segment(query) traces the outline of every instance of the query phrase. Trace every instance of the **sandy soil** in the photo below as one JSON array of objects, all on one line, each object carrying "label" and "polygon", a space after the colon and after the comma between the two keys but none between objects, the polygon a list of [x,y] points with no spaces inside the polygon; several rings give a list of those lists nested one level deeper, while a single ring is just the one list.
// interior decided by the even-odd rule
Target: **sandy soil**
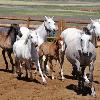
[{"label": "sandy soil", "polygon": [[[0,52],[0,100],[100,100],[100,48],[98,48],[96,49],[97,55],[97,59],[95,63],[94,76],[94,83],[93,81],[96,91],[97,97],[95,98],[91,97],[90,95],[82,96],[82,94],[78,95],[77,94],[74,90],[74,88],[77,84],[77,80],[73,80],[71,74],[72,68],[69,62],[65,59],[64,66],[65,81],[61,82],[63,81],[60,80],[61,78],[59,74],[59,70],[60,70],[58,63],[55,69],[55,75],[56,79],[55,80],[51,80],[51,78],[48,78],[47,80],[48,84],[46,85],[42,85],[41,83],[42,81],[40,76],[38,75],[34,75],[33,73],[34,79],[33,81],[27,80],[24,78],[23,78],[20,80],[15,77],[10,71],[6,72],[5,71],[5,66],[1,53],[1,49]],[[11,65],[9,63],[9,69]],[[33,71],[34,73],[34,70]]]}]

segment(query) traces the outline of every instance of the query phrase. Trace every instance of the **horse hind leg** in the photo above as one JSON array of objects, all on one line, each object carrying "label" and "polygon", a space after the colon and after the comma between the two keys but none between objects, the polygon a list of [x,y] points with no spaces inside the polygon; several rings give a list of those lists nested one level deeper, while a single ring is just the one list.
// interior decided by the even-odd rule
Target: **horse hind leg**
[{"label": "horse hind leg", "polygon": [[21,62],[20,64],[19,58],[18,60],[15,56],[15,61],[16,73],[18,76],[18,78],[21,78],[21,66],[20,68]]},{"label": "horse hind leg", "polygon": [[10,60],[10,62],[12,66],[12,72],[15,73],[15,66],[14,68],[15,64],[13,62],[12,55],[11,57],[12,51],[7,51],[8,56]]},{"label": "horse hind leg", "polygon": [[44,62],[43,60],[44,64],[44,70],[43,70],[46,78],[47,77],[48,79],[47,75],[49,71],[49,70],[47,69],[48,65],[47,61],[48,63],[48,57]]},{"label": "horse hind leg", "polygon": [[51,72],[52,78],[53,81],[54,79],[54,71],[52,61],[53,60],[49,59]]},{"label": "horse hind leg", "polygon": [[28,79],[28,72],[26,64],[25,63],[25,68],[26,74],[25,78]]},{"label": "horse hind leg", "polygon": [[93,85],[93,76],[94,66],[93,62],[91,62],[89,68],[90,73],[89,74],[89,78],[91,85],[90,84],[91,90],[91,95],[94,97],[96,97],[96,94],[95,89]]},{"label": "horse hind leg", "polygon": [[8,66],[8,62],[7,62],[5,54],[5,50],[2,50],[2,54],[6,65],[6,70],[9,70]]},{"label": "horse hind leg", "polygon": [[72,73],[73,79],[78,79],[78,75],[77,66],[76,65],[72,65]]},{"label": "horse hind leg", "polygon": [[42,78],[43,84],[46,84],[47,82],[44,76],[40,66],[39,60],[36,60],[35,62],[36,68],[37,66],[39,68],[39,72]]},{"label": "horse hind leg", "polygon": [[62,54],[61,57],[62,58],[57,60],[59,61],[61,70],[60,71],[62,81],[65,79],[63,69],[64,58],[64,54]]}]

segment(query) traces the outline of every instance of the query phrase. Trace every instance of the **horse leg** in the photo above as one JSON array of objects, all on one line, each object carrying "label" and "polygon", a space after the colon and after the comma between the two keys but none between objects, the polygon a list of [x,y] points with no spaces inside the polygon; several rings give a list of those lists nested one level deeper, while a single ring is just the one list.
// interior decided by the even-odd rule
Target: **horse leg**
[{"label": "horse leg", "polygon": [[27,68],[29,70],[30,78],[30,80],[33,80],[32,71],[32,67],[31,63],[33,62],[27,62],[27,66],[25,67],[26,71],[26,74],[28,78],[28,73]]},{"label": "horse leg", "polygon": [[15,58],[15,60],[16,72],[17,73],[19,78],[21,78],[21,69],[20,64],[22,63],[20,63],[19,59]]},{"label": "horse leg", "polygon": [[89,69],[90,73],[89,71],[89,79],[91,83],[91,95],[95,97],[96,95],[95,89],[92,82],[93,82],[93,74],[94,68],[94,64],[93,60],[90,64]]},{"label": "horse leg", "polygon": [[63,67],[64,59],[64,54],[61,54],[61,58],[58,59],[58,60],[60,64],[61,72],[60,70],[61,74],[61,79],[64,80],[65,79],[63,71]]},{"label": "horse leg", "polygon": [[48,62],[48,56],[43,55],[42,60],[43,58],[44,65],[44,69],[46,75],[48,71],[49,72],[50,69],[47,62]]},{"label": "horse leg", "polygon": [[74,65],[71,66],[73,67],[72,74],[74,79],[77,79],[77,75],[78,77],[77,72],[77,67]]},{"label": "horse leg", "polygon": [[[39,60],[40,64],[43,74],[46,78],[48,78],[47,75],[46,64],[47,66],[47,59],[44,55],[40,57],[39,56]],[[42,65],[42,61],[43,63],[43,68]]]},{"label": "horse leg", "polygon": [[77,66],[78,79],[78,91],[79,95],[82,89],[82,66],[81,68],[80,63],[77,59],[75,65],[76,66]]},{"label": "horse leg", "polygon": [[85,68],[87,67],[83,66],[82,67],[82,91],[84,91],[84,78]]},{"label": "horse leg", "polygon": [[47,83],[45,77],[44,79],[43,73],[40,66],[39,60],[37,60],[39,59],[35,60],[35,64],[36,66],[39,70],[39,72],[42,78],[43,82],[43,84],[46,84]]},{"label": "horse leg", "polygon": [[52,61],[53,60],[49,59],[51,72],[52,77],[52,81],[54,78],[54,73]]},{"label": "horse leg", "polygon": [[8,66],[8,62],[7,62],[5,54],[5,50],[2,50],[2,54],[6,65],[6,70],[9,70]]},{"label": "horse leg", "polygon": [[12,72],[15,73],[15,64],[13,62],[12,55],[11,57],[12,51],[7,51],[8,56],[10,60],[10,62],[12,65]]},{"label": "horse leg", "polygon": [[92,36],[92,40],[93,44],[96,48],[98,47],[97,44],[97,38],[95,34],[93,32]]},{"label": "horse leg", "polygon": [[27,66],[28,66],[26,62],[25,63],[25,67],[24,65],[26,73],[25,78],[28,79],[28,72],[27,68],[28,70]]},{"label": "horse leg", "polygon": [[44,62],[44,73],[47,78],[48,69],[47,68],[48,63],[47,65],[48,59],[48,58],[47,56]]},{"label": "horse leg", "polygon": [[84,79],[86,83],[90,83],[90,82],[87,76],[85,70],[84,73]]}]

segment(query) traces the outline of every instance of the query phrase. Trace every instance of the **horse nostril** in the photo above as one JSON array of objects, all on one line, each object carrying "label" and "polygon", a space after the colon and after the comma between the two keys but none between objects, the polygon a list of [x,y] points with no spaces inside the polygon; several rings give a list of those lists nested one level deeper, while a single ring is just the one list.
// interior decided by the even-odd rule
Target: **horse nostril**
[{"label": "horse nostril", "polygon": [[53,29],[54,32],[57,30]]},{"label": "horse nostril", "polygon": [[86,52],[84,53],[82,54],[86,56],[88,55],[88,52]]}]

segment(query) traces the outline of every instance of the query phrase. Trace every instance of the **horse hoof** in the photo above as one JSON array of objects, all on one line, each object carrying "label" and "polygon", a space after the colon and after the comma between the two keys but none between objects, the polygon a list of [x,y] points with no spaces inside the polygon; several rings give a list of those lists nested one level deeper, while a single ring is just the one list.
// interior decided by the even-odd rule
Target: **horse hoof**
[{"label": "horse hoof", "polygon": [[47,82],[45,81],[41,84],[46,85],[47,85]]},{"label": "horse hoof", "polygon": [[37,74],[37,70],[36,71],[35,69],[34,74]]},{"label": "horse hoof", "polygon": [[61,79],[62,82],[64,82],[64,79]]},{"label": "horse hoof", "polygon": [[85,81],[88,85],[90,82],[89,80],[85,80]]},{"label": "horse hoof", "polygon": [[53,80],[56,78],[52,77],[52,81]]},{"label": "horse hoof", "polygon": [[14,70],[12,70],[12,73],[15,74],[17,72]]},{"label": "horse hoof", "polygon": [[43,75],[47,78],[48,80],[48,76],[47,75]]},{"label": "horse hoof", "polygon": [[92,93],[91,96],[95,98],[96,98],[96,93]]},{"label": "horse hoof", "polygon": [[13,73],[13,76],[16,77],[17,77],[17,73]]},{"label": "horse hoof", "polygon": [[65,79],[64,75],[61,79],[62,79],[63,82]]},{"label": "horse hoof", "polygon": [[[25,76],[25,79],[28,79],[28,76]],[[31,79],[31,78],[30,77],[30,79]]]}]

